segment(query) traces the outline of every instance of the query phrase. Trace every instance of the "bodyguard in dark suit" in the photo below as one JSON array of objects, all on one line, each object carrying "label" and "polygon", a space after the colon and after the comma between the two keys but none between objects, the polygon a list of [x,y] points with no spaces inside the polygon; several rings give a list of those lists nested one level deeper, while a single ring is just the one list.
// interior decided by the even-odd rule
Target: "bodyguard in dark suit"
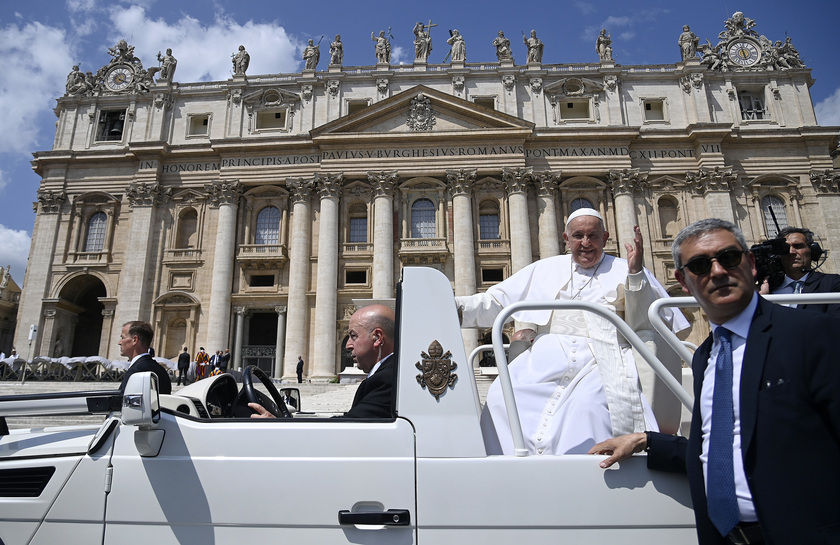
[{"label": "bodyguard in dark suit", "polygon": [[591,452],[612,454],[600,464],[605,468],[637,451],[647,450],[649,468],[688,472],[700,545],[743,543],[792,544],[840,544],[840,359],[833,336],[840,328],[840,320],[821,314],[796,310],[767,302],[753,292],[754,260],[739,229],[727,221],[708,219],[687,227],[675,238],[673,250],[677,278],[685,291],[695,296],[712,323],[713,333],[694,354],[693,363],[695,401],[690,439],[648,432],[615,438],[594,446]]},{"label": "bodyguard in dark suit", "polygon": [[133,321],[125,323],[122,329],[119,342],[120,352],[123,357],[128,357],[131,361],[129,367],[124,375],[119,390],[123,394],[130,375],[138,372],[151,371],[158,375],[159,393],[164,394],[170,394],[172,390],[170,378],[166,370],[151,357],[148,352],[153,336],[153,331],[150,324],[140,321]]}]

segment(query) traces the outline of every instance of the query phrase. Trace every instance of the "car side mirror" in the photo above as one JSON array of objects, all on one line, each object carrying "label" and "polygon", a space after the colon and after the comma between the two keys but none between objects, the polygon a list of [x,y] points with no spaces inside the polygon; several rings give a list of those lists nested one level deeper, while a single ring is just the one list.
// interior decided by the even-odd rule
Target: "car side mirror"
[{"label": "car side mirror", "polygon": [[297,388],[281,388],[279,391],[290,412],[301,411],[301,399],[300,390]]},{"label": "car side mirror", "polygon": [[130,376],[123,395],[122,423],[126,425],[135,425],[141,428],[149,428],[160,420],[160,409],[158,383],[158,376],[153,372],[134,373]]}]

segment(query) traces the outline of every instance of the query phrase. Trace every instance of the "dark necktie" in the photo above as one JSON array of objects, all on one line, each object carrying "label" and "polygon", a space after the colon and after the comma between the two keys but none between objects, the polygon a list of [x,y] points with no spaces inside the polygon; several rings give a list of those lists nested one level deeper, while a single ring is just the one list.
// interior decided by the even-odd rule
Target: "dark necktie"
[{"label": "dark necktie", "polygon": [[794,294],[798,294],[802,293],[802,291],[804,283],[803,281],[797,281],[799,280],[792,282],[793,286],[793,292]]},{"label": "dark necktie", "polygon": [[733,461],[733,410],[732,387],[733,373],[731,333],[728,329],[718,327],[717,332],[720,343],[720,349],[716,357],[715,379],[713,396],[712,415],[708,461],[707,493],[709,517],[722,536],[727,536],[739,521],[740,517],[735,488]]}]

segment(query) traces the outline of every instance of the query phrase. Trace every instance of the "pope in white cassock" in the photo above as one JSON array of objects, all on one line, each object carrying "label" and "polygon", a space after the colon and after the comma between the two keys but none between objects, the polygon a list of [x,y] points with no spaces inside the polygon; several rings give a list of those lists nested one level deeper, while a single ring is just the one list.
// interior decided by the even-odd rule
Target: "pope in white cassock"
[{"label": "pope in white cassock", "polygon": [[[536,335],[533,345],[510,363],[510,375],[527,448],[531,454],[586,453],[595,444],[619,434],[662,429],[669,433],[678,432],[680,407],[677,397],[663,393],[664,383],[658,383],[656,417],[642,391],[636,361],[643,363],[645,384],[651,391],[655,382],[650,367],[634,354],[629,344],[606,319],[579,310],[517,312],[514,316],[519,329],[533,329]],[[579,300],[597,303],[617,312],[646,343],[678,378],[681,362],[654,331],[647,317],[647,310],[655,299],[669,295],[643,264],[642,236],[638,226],[634,228],[633,244],[626,244],[628,260],[607,255],[603,251],[609,237],[600,214],[593,209],[583,207],[570,215],[563,237],[570,253],[541,260],[526,267],[484,293],[456,298],[464,327],[489,327],[504,307],[519,301]],[[482,418],[482,428],[489,454],[513,454],[513,440],[498,379],[490,388]],[[667,319],[675,332],[687,328],[689,324],[679,311],[667,310]]]}]

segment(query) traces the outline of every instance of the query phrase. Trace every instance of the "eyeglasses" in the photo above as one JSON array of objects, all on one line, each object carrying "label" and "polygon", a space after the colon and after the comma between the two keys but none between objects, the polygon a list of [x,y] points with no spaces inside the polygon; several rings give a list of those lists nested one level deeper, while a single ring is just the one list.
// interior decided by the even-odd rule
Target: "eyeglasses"
[{"label": "eyeglasses", "polygon": [[728,249],[720,252],[714,257],[699,256],[686,263],[681,269],[686,268],[692,273],[697,276],[703,276],[707,274],[711,271],[713,261],[717,261],[724,269],[733,269],[740,265],[743,256],[746,252],[742,250]]}]

